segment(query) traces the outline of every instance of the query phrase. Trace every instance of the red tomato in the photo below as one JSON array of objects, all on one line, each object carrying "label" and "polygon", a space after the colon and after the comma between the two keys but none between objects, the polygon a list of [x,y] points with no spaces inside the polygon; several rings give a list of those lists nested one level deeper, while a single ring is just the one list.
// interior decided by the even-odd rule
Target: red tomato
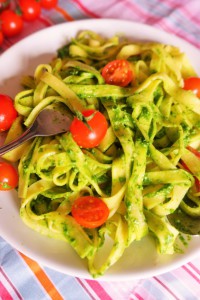
[{"label": "red tomato", "polygon": [[0,162],[0,190],[3,191],[14,189],[18,184],[18,174],[15,168],[10,164],[6,162]]},{"label": "red tomato", "polygon": [[191,77],[184,80],[184,87],[182,87],[186,90],[190,90],[193,91],[194,94],[198,96],[196,97],[199,97],[200,99],[200,78],[196,77]]},{"label": "red tomato", "polygon": [[18,114],[14,107],[14,105],[12,99],[8,96],[1,94],[0,95],[0,132],[8,130],[11,126],[13,122],[16,118]]},{"label": "red tomato", "polygon": [[87,110],[82,112],[83,118],[85,119],[81,120],[77,117],[74,118],[70,127],[70,131],[73,137],[73,138],[79,146],[86,148],[92,148],[98,146],[103,139],[107,131],[108,125],[106,119],[103,114],[98,111],[92,110]]},{"label": "red tomato", "polygon": [[199,159],[200,157],[200,152],[194,148],[190,146],[188,146],[187,149],[193,153],[194,155],[195,153],[195,157],[196,155]]},{"label": "red tomato", "polygon": [[75,200],[75,201],[72,207],[72,215],[79,224],[84,227],[89,228],[95,228],[101,226],[107,219],[109,214],[109,210],[106,204],[99,198],[91,196],[84,196]]},{"label": "red tomato", "polygon": [[21,17],[11,10],[6,10],[2,12],[0,16],[1,28],[3,34],[8,37],[12,37],[20,33],[22,33],[21,32],[23,28],[23,22]]},{"label": "red tomato", "polygon": [[2,31],[0,31],[0,46],[3,44],[4,38]]},{"label": "red tomato", "polygon": [[56,7],[58,3],[58,0],[41,0],[40,3],[41,7],[45,9],[51,9]]},{"label": "red tomato", "polygon": [[19,3],[19,4],[22,14],[23,19],[27,21],[33,21],[37,19],[40,16],[41,10],[40,4],[34,0],[20,0]]},{"label": "red tomato", "polygon": [[105,66],[104,67],[102,71],[102,75],[105,80],[106,83],[108,84],[115,85],[123,87],[127,86],[133,79],[133,72],[128,61],[123,59],[118,59],[120,60],[115,60],[110,62]]}]

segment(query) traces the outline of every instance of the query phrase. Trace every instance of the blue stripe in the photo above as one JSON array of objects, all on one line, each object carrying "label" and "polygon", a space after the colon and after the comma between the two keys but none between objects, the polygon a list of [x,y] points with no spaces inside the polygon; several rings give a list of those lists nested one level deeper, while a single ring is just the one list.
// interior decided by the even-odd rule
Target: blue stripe
[{"label": "blue stripe", "polygon": [[[200,299],[196,297],[196,291],[189,290],[190,287],[188,286],[186,286],[171,273],[166,273],[162,275],[158,277],[160,277],[162,281],[166,281],[170,288],[173,290],[177,291],[178,293],[177,298],[178,296],[179,295],[184,295],[185,299],[199,300],[197,299]],[[191,295],[192,293],[193,295],[193,296]]]},{"label": "blue stripe", "polygon": [[164,293],[161,289],[156,286],[155,282],[153,282],[153,279],[149,279],[148,281],[146,280],[141,283],[142,287],[143,285],[147,291],[148,291],[149,295],[154,296],[155,299],[169,300],[170,299],[167,295],[166,297],[166,293]]},{"label": "blue stripe", "polygon": [[[151,1],[147,0],[140,0],[140,4],[138,5],[139,4],[135,2],[134,4],[136,5],[147,14],[149,19],[151,18],[151,14],[152,15],[156,17],[164,17],[169,15],[169,14],[174,10],[165,3],[159,0],[158,1],[152,0]],[[130,2],[132,2],[131,0]],[[148,19],[147,20],[148,22]]]},{"label": "blue stripe", "polygon": [[84,19],[89,17],[87,16],[86,16],[78,6],[72,2],[70,4],[70,1],[63,1],[62,6],[73,18],[77,20],[80,19]]},{"label": "blue stripe", "polygon": [[0,237],[0,244],[1,262],[1,266],[4,271],[9,279],[18,291],[22,298],[27,300],[31,299],[40,300],[46,300],[51,299],[47,295],[43,288],[39,283],[36,278],[31,271],[25,264],[23,260],[20,256],[17,251],[16,251]]},{"label": "blue stripe", "polygon": [[91,299],[84,289],[81,287],[74,277],[69,276],[53,270],[46,267],[44,267],[44,269],[47,274],[52,281],[56,288],[63,297],[68,300],[91,300]]},{"label": "blue stripe", "polygon": [[[62,9],[63,9],[71,16],[76,20],[80,19],[84,19],[89,18],[81,11],[83,10],[79,10],[77,6],[74,5],[76,4],[70,3],[69,2],[69,1],[64,2],[59,5]],[[54,23],[57,24],[63,22],[64,19],[66,22],[65,18],[64,18],[61,13],[54,11],[56,10],[46,11],[44,9],[43,14],[43,16],[45,16],[49,19]]]}]

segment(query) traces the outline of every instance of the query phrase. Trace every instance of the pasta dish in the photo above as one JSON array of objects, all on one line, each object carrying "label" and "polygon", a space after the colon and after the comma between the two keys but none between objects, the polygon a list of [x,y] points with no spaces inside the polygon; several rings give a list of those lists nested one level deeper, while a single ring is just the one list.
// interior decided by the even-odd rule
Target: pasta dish
[{"label": "pasta dish", "polygon": [[[167,216],[180,208],[193,217],[200,216],[200,160],[197,154],[200,146],[200,100],[192,91],[184,89],[184,79],[197,76],[185,54],[175,47],[158,43],[132,42],[123,37],[116,36],[109,38],[105,38],[92,31],[82,31],[66,45],[59,50],[51,63],[38,65],[33,76],[25,76],[22,80],[23,90],[15,96],[15,107],[19,115],[14,123],[16,136],[26,126],[30,126],[40,111],[47,107],[70,111],[79,118],[85,110],[98,111],[105,117],[108,127],[99,144],[90,147],[78,145],[71,131],[51,137],[37,137],[9,153],[3,156],[8,159],[11,155],[19,164],[19,174],[18,195],[21,200],[20,215],[25,224],[41,234],[68,242],[81,258],[87,259],[89,271],[94,278],[101,275],[119,259],[130,244],[140,240],[149,234],[154,237],[156,250],[162,254],[173,254],[179,231],[169,223]],[[89,196],[94,215],[98,207],[91,199],[98,198],[104,203],[108,211],[103,223],[92,226],[82,225],[73,213],[75,200]],[[107,237],[112,241],[111,249],[102,265],[98,265],[97,255],[105,245]],[[119,64],[119,69],[128,64],[120,83],[109,80],[115,67],[112,63]],[[84,116],[83,121],[87,122],[90,117]]]}]

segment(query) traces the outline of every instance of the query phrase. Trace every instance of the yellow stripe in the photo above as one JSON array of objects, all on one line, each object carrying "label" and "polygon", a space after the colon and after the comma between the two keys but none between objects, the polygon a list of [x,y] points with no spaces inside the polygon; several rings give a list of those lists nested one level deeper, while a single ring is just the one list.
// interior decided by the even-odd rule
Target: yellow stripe
[{"label": "yellow stripe", "polygon": [[26,263],[32,271],[36,277],[48,294],[52,300],[63,300],[63,298],[57,290],[54,285],[46,274],[43,270],[39,265],[38,263],[26,256],[20,252],[19,253],[22,257]]},{"label": "yellow stripe", "polygon": [[55,10],[61,14],[62,14],[63,17],[68,21],[73,21],[74,20],[72,16],[65,10],[58,6],[57,7],[56,5]]}]

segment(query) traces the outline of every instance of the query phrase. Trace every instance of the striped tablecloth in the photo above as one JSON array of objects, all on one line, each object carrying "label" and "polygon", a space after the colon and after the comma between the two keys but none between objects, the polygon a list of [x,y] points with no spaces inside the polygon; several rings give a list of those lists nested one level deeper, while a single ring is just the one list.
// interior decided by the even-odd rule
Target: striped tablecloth
[{"label": "striped tablecloth", "polygon": [[[82,279],[66,275],[42,266],[28,257],[12,248],[6,241],[0,238],[0,260],[1,264],[0,285],[0,299],[7,300],[13,299],[36,300],[42,300],[51,299],[58,300],[62,299],[71,300],[83,300],[96,299],[109,300],[113,299],[120,300],[138,299],[151,300],[155,299],[164,300],[174,299],[189,300],[195,300],[200,299],[200,259],[196,259],[171,272],[158,276],[147,279],[133,281],[117,282],[107,282]],[[5,40],[0,50],[1,53],[21,39],[35,31],[59,23],[88,18],[114,18],[130,20],[151,25],[176,35],[188,41],[197,47],[200,47],[200,0],[106,0],[102,1],[86,0],[59,0],[59,9],[47,11],[43,11],[41,17],[36,21],[26,24],[22,34],[14,38]]]}]

